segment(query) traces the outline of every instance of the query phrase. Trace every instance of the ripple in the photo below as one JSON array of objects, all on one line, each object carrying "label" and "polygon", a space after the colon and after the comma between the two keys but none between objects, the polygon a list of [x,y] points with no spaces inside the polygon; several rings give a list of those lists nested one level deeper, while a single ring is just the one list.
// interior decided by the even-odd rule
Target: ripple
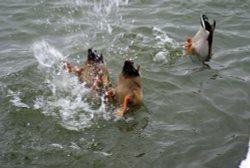
[{"label": "ripple", "polygon": [[[236,167],[241,160],[246,156],[249,133],[250,110],[249,95],[249,71],[249,5],[248,0],[236,1],[218,1],[206,0],[201,3],[197,0],[184,1],[158,0],[153,1],[103,0],[79,0],[51,1],[41,0],[34,2],[23,1],[17,2],[12,0],[0,2],[1,43],[0,48],[2,105],[0,130],[3,136],[1,137],[2,165],[6,167],[28,167],[35,164],[41,167],[79,167],[83,165],[90,167],[167,167]],[[93,94],[72,75],[65,72],[62,67],[62,61],[69,61],[77,66],[81,64],[89,47],[94,47],[103,52],[111,73],[110,77],[113,82],[121,71],[122,64],[125,59],[131,58],[141,65],[141,72],[144,83],[144,102],[141,108],[137,109],[124,120],[113,121],[111,111],[101,101],[97,94]],[[183,56],[186,38],[196,32],[200,26],[199,17],[201,13],[206,13],[209,17],[218,21],[215,33],[212,59],[209,63],[210,68],[204,68],[201,64],[194,62],[188,57]]]}]

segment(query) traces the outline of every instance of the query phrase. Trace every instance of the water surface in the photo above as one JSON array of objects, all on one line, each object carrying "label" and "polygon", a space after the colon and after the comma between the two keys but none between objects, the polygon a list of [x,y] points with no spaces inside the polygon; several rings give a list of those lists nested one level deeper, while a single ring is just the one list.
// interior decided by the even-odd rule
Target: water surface
[{"label": "water surface", "polygon": [[[203,167],[216,168],[222,168],[237,167],[241,160],[246,156],[248,145],[250,114],[250,79],[249,75],[250,69],[250,35],[249,0],[240,1],[232,0],[225,1],[197,0],[184,1],[156,0],[137,0],[133,1],[125,0],[66,0],[62,1],[30,0],[11,1],[3,0],[0,3],[0,65],[1,69],[0,76],[1,107],[0,124],[0,163],[4,168],[21,167],[148,167],[199,168]],[[136,63],[141,65],[141,72],[144,84],[144,98],[143,105],[129,114],[123,120],[114,120],[112,113],[112,107],[105,107],[96,94],[91,93],[89,89],[80,84],[75,76],[67,73],[62,67],[63,61],[68,61],[79,68],[86,58],[87,49],[93,47],[103,53],[106,63],[109,68],[111,80],[114,84],[125,59],[133,59]],[[195,34],[199,27],[199,18],[202,13],[207,14],[209,18],[217,21],[214,40],[213,56],[207,68],[183,55],[185,39]]]}]

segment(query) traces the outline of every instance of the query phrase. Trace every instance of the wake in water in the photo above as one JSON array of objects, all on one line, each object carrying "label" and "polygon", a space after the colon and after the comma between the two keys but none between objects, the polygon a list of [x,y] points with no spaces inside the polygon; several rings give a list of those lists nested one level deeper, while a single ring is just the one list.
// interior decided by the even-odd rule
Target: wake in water
[{"label": "wake in water", "polygon": [[162,48],[162,50],[156,53],[153,59],[154,62],[159,62],[171,64],[175,63],[179,57],[183,56],[183,47],[176,41],[168,36],[165,32],[160,29],[156,27],[153,27],[153,32],[154,38],[156,41],[156,45],[160,48]]},{"label": "wake in water", "polygon": [[83,129],[92,125],[96,119],[103,119],[107,120],[111,119],[111,114],[106,111],[105,105],[98,95],[94,93],[88,88],[85,87],[84,84],[80,83],[77,77],[73,75],[68,74],[63,67],[64,61],[68,60],[60,52],[50,45],[45,41],[41,41],[33,44],[32,49],[34,56],[37,60],[39,64],[39,67],[43,73],[44,72],[46,77],[45,81],[47,84],[48,88],[51,92],[51,95],[47,96],[40,95],[36,98],[34,108],[36,109],[40,109],[45,115],[54,116],[58,119],[62,126],[66,127],[67,129],[76,130]]},{"label": "wake in water", "polygon": [[[120,55],[128,59],[132,56],[137,56],[142,55],[140,56],[145,57],[145,55],[149,55],[152,56],[152,61],[154,62],[166,64],[173,64],[177,62],[179,58],[183,56],[184,54],[184,44],[179,43],[175,39],[171,38],[168,34],[159,28],[154,26],[155,27],[143,27],[135,28],[135,31],[137,31],[140,33],[133,33],[129,32],[117,34],[113,40],[111,44],[111,51],[115,49],[119,48],[119,51],[113,51],[116,55]],[[140,53],[137,53],[139,49]],[[136,57],[132,59],[137,59]]]}]

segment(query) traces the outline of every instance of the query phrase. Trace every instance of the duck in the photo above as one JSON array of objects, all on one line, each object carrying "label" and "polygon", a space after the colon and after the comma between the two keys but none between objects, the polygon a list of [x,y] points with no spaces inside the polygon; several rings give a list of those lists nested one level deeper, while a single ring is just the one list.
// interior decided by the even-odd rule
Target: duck
[{"label": "duck", "polygon": [[192,39],[191,37],[187,38],[186,55],[190,55],[195,56],[204,64],[210,60],[211,59],[212,51],[213,38],[214,32],[216,26],[216,22],[214,19],[212,25],[209,21],[208,17],[204,14],[203,13],[200,17],[200,24],[201,24],[200,28]]},{"label": "duck", "polygon": [[78,77],[80,82],[85,84],[87,87],[91,87],[94,90],[98,88],[99,87],[108,87],[110,83],[109,82],[109,74],[108,69],[104,61],[102,53],[99,55],[98,55],[96,50],[93,51],[91,47],[88,51],[87,59],[83,65],[82,68],[78,69],[77,69],[73,67],[67,62],[64,64],[64,66],[70,74],[71,73],[76,73]]},{"label": "duck", "polygon": [[117,117],[122,117],[126,111],[128,105],[133,106],[138,106],[142,103],[143,97],[143,85],[142,78],[141,78],[139,70],[140,70],[140,65],[138,65],[135,69],[134,65],[134,62],[131,60],[126,60],[124,63],[122,70],[119,76],[118,77],[114,90],[108,90],[107,96],[108,95],[114,95],[118,107],[113,114]]}]

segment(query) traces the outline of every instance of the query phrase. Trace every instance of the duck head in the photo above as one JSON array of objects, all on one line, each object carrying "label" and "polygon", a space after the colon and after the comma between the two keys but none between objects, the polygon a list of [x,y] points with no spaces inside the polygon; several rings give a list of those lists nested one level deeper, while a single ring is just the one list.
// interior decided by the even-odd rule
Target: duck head
[{"label": "duck head", "polygon": [[130,60],[126,60],[124,63],[123,69],[122,70],[122,74],[126,77],[135,77],[140,76],[140,75],[139,71],[140,67],[139,64],[136,69],[134,66],[134,62]]},{"label": "duck head", "polygon": [[104,62],[103,59],[103,55],[102,54],[98,55],[96,50],[92,51],[92,48],[90,48],[89,50],[88,48],[88,52],[87,63],[90,64],[99,63],[103,63]]}]

